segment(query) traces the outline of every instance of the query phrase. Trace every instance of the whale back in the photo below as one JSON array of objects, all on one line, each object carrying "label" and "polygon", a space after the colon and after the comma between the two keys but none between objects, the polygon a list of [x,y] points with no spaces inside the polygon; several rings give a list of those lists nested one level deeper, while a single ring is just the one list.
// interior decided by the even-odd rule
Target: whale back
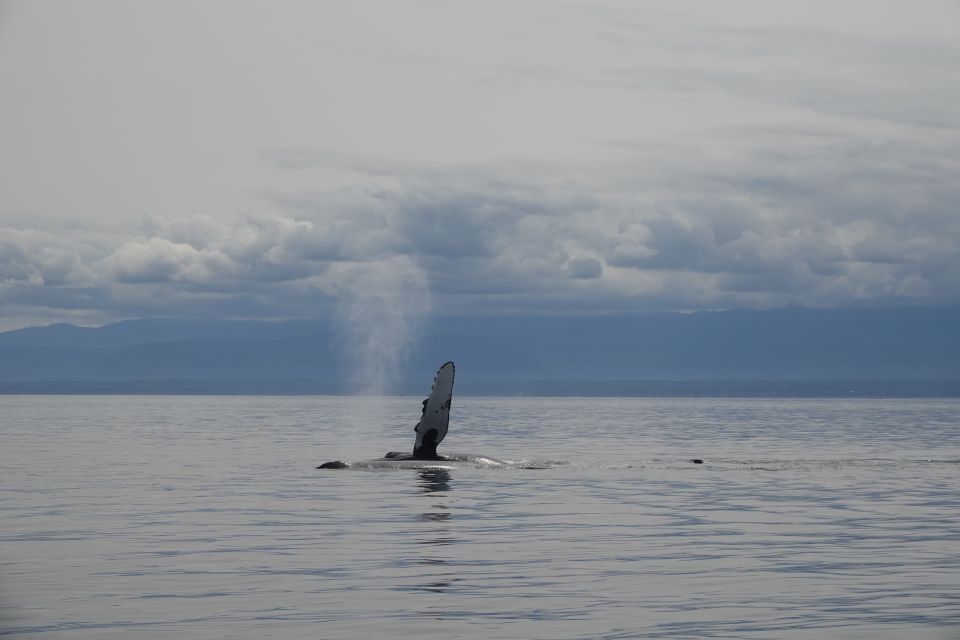
[{"label": "whale back", "polygon": [[437,372],[429,395],[423,402],[423,406],[421,418],[415,428],[416,440],[414,451],[418,451],[424,443],[424,436],[431,430],[435,431],[435,443],[439,444],[446,435],[448,428],[455,371],[454,362],[445,362]]}]

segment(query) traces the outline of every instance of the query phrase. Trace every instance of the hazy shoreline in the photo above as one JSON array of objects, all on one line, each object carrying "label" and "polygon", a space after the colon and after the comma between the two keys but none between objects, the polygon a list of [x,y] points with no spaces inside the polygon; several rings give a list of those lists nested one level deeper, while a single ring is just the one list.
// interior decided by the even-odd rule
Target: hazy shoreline
[{"label": "hazy shoreline", "polygon": [[[554,380],[526,381],[481,381],[462,384],[458,395],[482,397],[499,396],[578,397],[710,397],[751,398],[955,398],[960,397],[960,380],[820,380],[698,380],[680,381],[660,380],[558,381]],[[94,381],[66,381],[49,381],[0,382],[0,395],[238,395],[261,396],[306,395],[339,396],[365,395],[353,391],[349,384],[318,380],[260,381],[188,380]],[[423,395],[423,384],[412,381],[407,384],[399,384],[389,396]]]}]

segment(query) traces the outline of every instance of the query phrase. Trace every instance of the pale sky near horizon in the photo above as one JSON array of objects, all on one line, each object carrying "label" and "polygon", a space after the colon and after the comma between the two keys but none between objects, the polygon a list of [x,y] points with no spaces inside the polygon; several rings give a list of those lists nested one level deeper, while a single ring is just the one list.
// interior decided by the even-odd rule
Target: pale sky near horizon
[{"label": "pale sky near horizon", "polygon": [[368,296],[441,312],[569,313],[703,309],[960,303],[960,3],[955,1],[885,2],[475,2],[404,1],[304,2],[41,2],[0,2],[0,330],[59,321],[89,324],[149,316],[280,318],[321,316],[344,299]]}]

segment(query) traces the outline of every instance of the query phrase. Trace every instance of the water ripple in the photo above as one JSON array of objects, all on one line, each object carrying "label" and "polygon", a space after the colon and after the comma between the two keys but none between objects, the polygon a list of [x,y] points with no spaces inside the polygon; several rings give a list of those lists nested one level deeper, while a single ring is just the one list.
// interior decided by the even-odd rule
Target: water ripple
[{"label": "water ripple", "polygon": [[0,635],[26,638],[179,637],[199,638],[512,637],[539,638],[949,638],[960,628],[960,403],[953,401],[834,401],[598,399],[462,399],[449,438],[457,448],[514,460],[505,467],[377,468],[323,472],[312,469],[326,458],[358,460],[407,445],[409,398],[383,399],[362,436],[349,424],[350,398],[51,398],[1,397],[4,444],[0,493]]}]

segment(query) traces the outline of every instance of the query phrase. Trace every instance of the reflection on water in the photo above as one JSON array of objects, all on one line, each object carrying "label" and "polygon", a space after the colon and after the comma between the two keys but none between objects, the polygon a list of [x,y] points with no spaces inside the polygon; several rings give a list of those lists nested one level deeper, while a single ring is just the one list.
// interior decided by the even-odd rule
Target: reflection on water
[{"label": "reflection on water", "polygon": [[[422,493],[439,500],[430,505],[431,510],[419,514],[419,520],[427,522],[445,523],[451,519],[450,507],[445,502],[446,494],[450,489],[450,473],[446,469],[420,469],[417,473],[419,477],[418,487]],[[432,535],[428,538],[421,540],[419,544],[434,545],[448,545],[454,542],[448,526],[438,526],[429,531]]]},{"label": "reflection on water", "polygon": [[450,490],[450,483],[451,477],[448,470],[440,468],[425,468],[417,471],[420,479],[419,485],[425,493],[445,492]]},{"label": "reflection on water", "polygon": [[[423,493],[430,495],[446,492],[450,490],[450,474],[448,470],[436,468],[427,468],[418,470],[419,481],[418,485]],[[450,519],[450,514],[448,505],[441,503],[431,505],[434,509],[439,509],[442,511],[429,511],[421,514],[420,519],[427,521],[444,521]],[[434,542],[437,544],[449,544],[449,540],[444,542]]]},{"label": "reflection on water", "polygon": [[[437,468],[418,469],[418,487],[422,495],[441,500],[430,505],[433,510],[422,513],[419,519],[424,522],[437,523],[419,543],[427,546],[427,552],[433,554],[439,553],[441,548],[454,544],[455,540],[451,534],[448,522],[451,518],[450,507],[444,502],[450,489],[451,476],[448,470]],[[423,576],[430,581],[417,587],[418,590],[434,593],[444,593],[458,578],[450,578],[451,571],[446,560],[435,556],[420,559],[421,564],[437,567],[439,573],[433,573]]]},{"label": "reflection on water", "polygon": [[[420,515],[421,520],[442,521],[450,519],[450,512],[427,512]],[[446,508],[445,506],[441,505],[433,505],[439,508]]]}]

